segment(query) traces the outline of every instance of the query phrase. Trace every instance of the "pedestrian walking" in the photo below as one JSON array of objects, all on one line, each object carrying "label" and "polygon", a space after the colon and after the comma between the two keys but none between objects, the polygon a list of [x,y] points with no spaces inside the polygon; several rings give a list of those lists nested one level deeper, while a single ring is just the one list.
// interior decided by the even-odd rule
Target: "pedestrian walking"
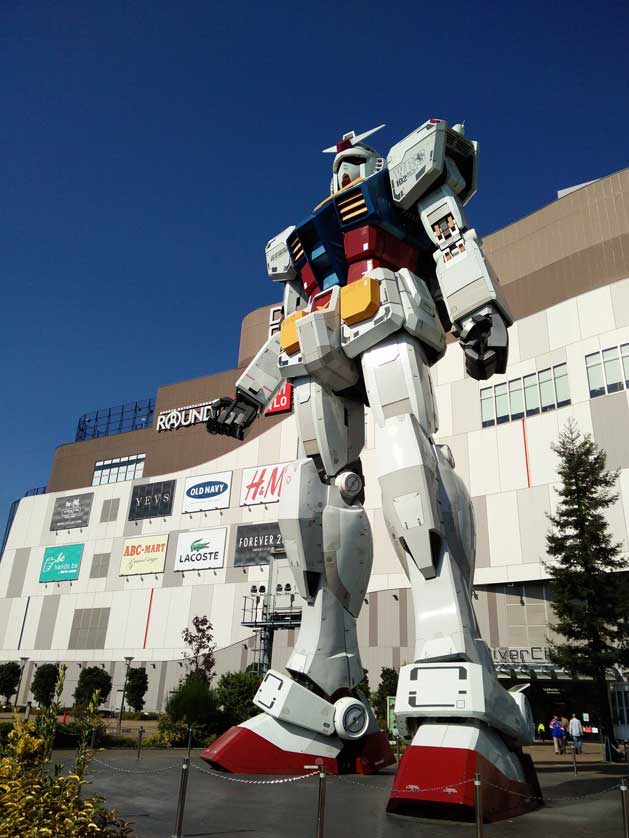
[{"label": "pedestrian walking", "polygon": [[583,732],[583,727],[579,718],[573,713],[569,722],[569,732],[572,738],[575,751],[575,753],[580,754],[582,753]]},{"label": "pedestrian walking", "polygon": [[550,722],[550,730],[553,741],[554,751],[558,755],[562,753],[563,742],[565,741],[565,734],[560,719],[555,715]]},{"label": "pedestrian walking", "polygon": [[543,722],[540,722],[537,727],[537,729],[538,739],[540,739],[543,743],[545,740],[546,732],[546,728]]}]

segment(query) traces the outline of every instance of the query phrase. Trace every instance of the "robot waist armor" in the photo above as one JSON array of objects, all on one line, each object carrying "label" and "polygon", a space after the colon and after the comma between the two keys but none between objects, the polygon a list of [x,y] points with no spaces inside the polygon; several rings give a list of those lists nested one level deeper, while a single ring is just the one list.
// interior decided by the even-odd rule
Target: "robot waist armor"
[{"label": "robot waist armor", "polygon": [[309,375],[329,389],[337,391],[353,385],[358,378],[358,367],[353,361],[365,351],[403,328],[423,343],[432,364],[444,355],[446,344],[445,333],[438,316],[434,302],[424,281],[407,269],[394,272],[384,268],[377,268],[359,280],[342,287],[336,286],[313,297],[307,309],[288,315],[282,323],[280,334],[280,351],[279,364],[283,377],[288,378]]}]

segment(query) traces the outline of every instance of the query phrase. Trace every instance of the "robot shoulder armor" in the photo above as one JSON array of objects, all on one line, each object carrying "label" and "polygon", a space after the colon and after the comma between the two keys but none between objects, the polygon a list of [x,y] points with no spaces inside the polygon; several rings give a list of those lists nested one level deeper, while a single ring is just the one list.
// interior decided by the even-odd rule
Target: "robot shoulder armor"
[{"label": "robot shoulder armor", "polygon": [[452,130],[444,120],[430,119],[391,148],[387,157],[387,164],[391,185],[393,201],[405,210],[410,209],[418,200],[436,184],[445,172],[449,181],[452,177],[451,172],[452,166],[447,166],[446,157],[455,164],[456,180],[460,182],[459,196],[464,204],[474,193],[476,185],[476,172],[477,144],[464,137],[462,126],[456,126]]},{"label": "robot shoulder armor", "polygon": [[295,229],[295,226],[290,226],[274,237],[266,244],[265,252],[268,276],[275,281],[285,281],[294,279],[296,276],[296,270],[289,249],[287,242],[289,238]]}]

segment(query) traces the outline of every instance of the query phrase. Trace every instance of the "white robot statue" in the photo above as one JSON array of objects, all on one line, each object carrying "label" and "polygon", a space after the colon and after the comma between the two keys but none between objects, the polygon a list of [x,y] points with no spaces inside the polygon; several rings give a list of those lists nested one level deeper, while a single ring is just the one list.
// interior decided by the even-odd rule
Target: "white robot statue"
[{"label": "white robot statue", "polygon": [[432,118],[392,147],[385,160],[364,142],[377,128],[357,136],[353,131],[326,152],[335,153],[330,193],[300,225],[287,228],[265,246],[269,278],[284,285],[284,316],[279,334],[270,337],[238,380],[235,397],[215,401],[207,430],[242,439],[250,423],[263,411],[285,380],[292,381],[301,458],[288,467],[279,508],[279,523],[289,563],[304,604],[301,627],[285,673],[269,669],[254,700],[263,713],[227,732],[203,754],[212,765],[240,773],[294,773],[320,759],[331,773],[370,773],[394,762],[388,742],[358,686],[364,675],[355,630],[372,567],[372,535],[363,504],[363,476],[359,457],[364,444],[364,405],[370,406],[376,429],[377,471],[387,529],[412,590],[416,631],[414,663],[401,668],[395,708],[399,732],[408,744],[394,781],[389,811],[469,817],[473,802],[473,774],[482,773],[486,818],[507,817],[536,805],[539,788],[532,765],[520,748],[531,740],[530,711],[524,695],[508,693],[498,682],[488,649],[480,635],[471,600],[475,545],[473,508],[448,447],[434,443],[438,422],[429,369],[445,354],[447,331],[459,338],[469,376],[481,380],[506,370],[511,314],[462,208],[476,191],[478,144],[465,138],[463,127]]}]

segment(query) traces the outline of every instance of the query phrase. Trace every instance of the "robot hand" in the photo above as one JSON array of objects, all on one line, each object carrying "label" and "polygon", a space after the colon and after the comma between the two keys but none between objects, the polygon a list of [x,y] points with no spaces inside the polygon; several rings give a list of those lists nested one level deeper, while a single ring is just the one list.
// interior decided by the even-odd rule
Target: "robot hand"
[{"label": "robot hand", "polygon": [[466,370],[471,377],[478,380],[484,380],[490,378],[494,373],[505,373],[508,356],[508,338],[507,325],[501,314],[491,306],[485,306],[463,320],[459,327],[459,339],[465,355]]},{"label": "robot hand", "polygon": [[207,431],[212,434],[220,434],[234,437],[240,440],[244,439],[245,432],[257,416],[259,411],[259,406],[237,389],[235,398],[222,398],[212,401],[210,405],[211,414],[206,424]]}]

